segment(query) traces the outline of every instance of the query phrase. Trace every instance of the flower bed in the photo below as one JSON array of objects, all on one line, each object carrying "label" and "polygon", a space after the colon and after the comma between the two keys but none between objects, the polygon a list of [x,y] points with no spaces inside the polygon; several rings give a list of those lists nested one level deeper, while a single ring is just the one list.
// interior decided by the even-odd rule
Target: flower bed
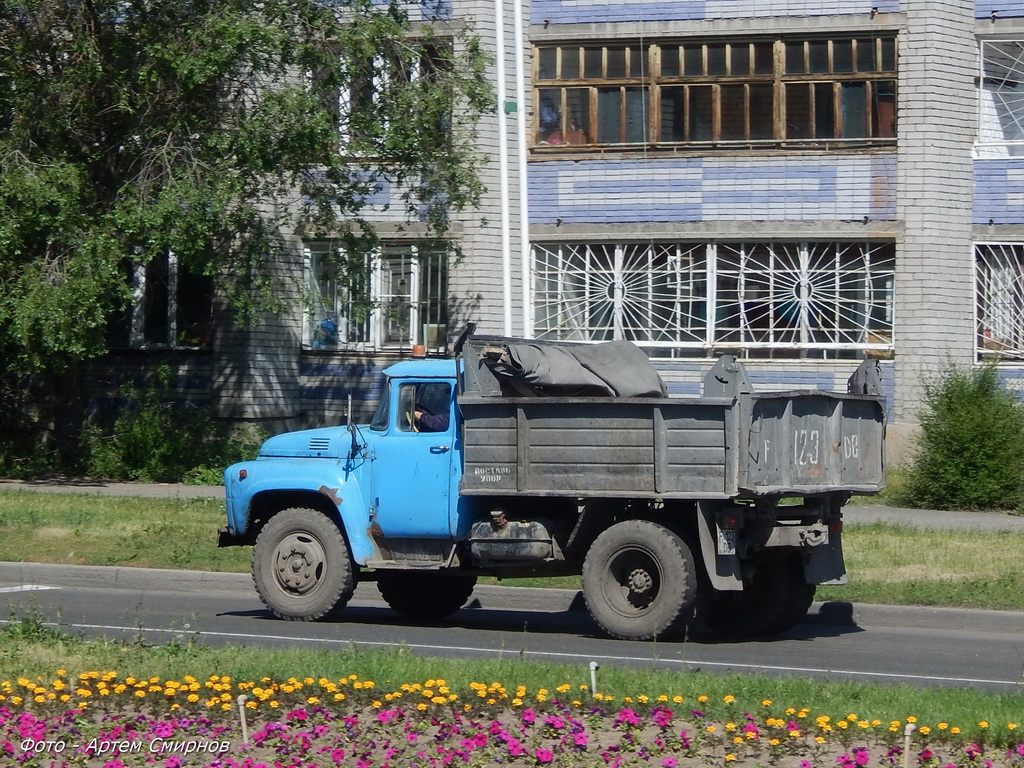
[{"label": "flower bed", "polygon": [[170,768],[318,768],[325,765],[358,768],[445,768],[449,766],[564,766],[574,768],[644,766],[668,768],[702,765],[777,765],[795,768],[933,766],[937,768],[1024,768],[1024,749],[1015,724],[918,723],[914,717],[885,722],[848,713],[816,713],[768,701],[742,702],[731,696],[712,702],[706,697],[635,696],[618,701],[565,684],[551,691],[508,690],[500,684],[473,683],[466,691],[453,691],[440,679],[382,690],[372,681],[349,678],[240,682],[215,675],[204,681],[121,678],[114,672],[91,672],[71,677],[60,669],[53,681],[0,681],[0,763],[11,766],[125,768],[154,765]]}]

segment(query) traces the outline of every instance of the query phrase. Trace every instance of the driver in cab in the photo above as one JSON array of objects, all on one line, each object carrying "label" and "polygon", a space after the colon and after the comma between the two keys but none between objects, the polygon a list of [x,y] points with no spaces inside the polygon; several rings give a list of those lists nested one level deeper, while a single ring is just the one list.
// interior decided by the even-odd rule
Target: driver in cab
[{"label": "driver in cab", "polygon": [[416,428],[421,432],[444,432],[448,430],[449,422],[449,414],[446,412],[435,414],[428,413],[422,410],[414,410]]}]

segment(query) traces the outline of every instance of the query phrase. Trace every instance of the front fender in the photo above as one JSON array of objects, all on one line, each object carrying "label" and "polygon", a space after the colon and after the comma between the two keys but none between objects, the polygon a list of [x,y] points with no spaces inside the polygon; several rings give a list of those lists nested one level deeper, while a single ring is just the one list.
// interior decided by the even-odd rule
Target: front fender
[{"label": "front fender", "polygon": [[347,537],[353,559],[361,565],[374,557],[376,550],[368,532],[369,512],[357,476],[347,472],[336,462],[317,459],[290,459],[265,459],[234,464],[225,471],[226,504],[228,533],[232,538],[244,537],[250,530],[254,513],[268,505],[275,512],[290,506],[302,506],[302,499],[315,495],[320,503],[315,506],[330,508]]}]

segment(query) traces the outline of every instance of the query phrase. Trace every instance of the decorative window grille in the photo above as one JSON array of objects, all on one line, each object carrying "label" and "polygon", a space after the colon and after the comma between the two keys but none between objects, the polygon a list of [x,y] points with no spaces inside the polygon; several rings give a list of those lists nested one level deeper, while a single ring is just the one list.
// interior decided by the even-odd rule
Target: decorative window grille
[{"label": "decorative window grille", "polygon": [[978,355],[1017,359],[1024,357],[1024,243],[982,243],[975,245],[976,283],[977,347]]},{"label": "decorative window grille", "polygon": [[322,349],[347,349],[372,351],[390,348],[406,348],[421,344],[432,350],[444,349],[447,341],[447,259],[444,247],[427,244],[388,244],[373,254],[350,257],[330,243],[312,245],[306,251],[308,285],[311,302],[304,342],[310,347]]},{"label": "decorative window grille", "polygon": [[591,341],[625,339],[672,354],[702,354],[717,347],[750,351],[863,353],[888,354],[892,351],[894,248],[891,242],[806,242],[716,243],[690,242],[686,243],[539,243],[534,245],[534,331],[539,338]]},{"label": "decorative window grille", "polygon": [[534,55],[534,147],[598,147],[731,148],[796,146],[814,148],[895,144],[896,39],[892,34],[824,39],[787,38],[737,41],[663,40],[606,45],[582,43],[535,46]]},{"label": "decorative window grille", "polygon": [[1024,155],[1024,42],[1015,40],[984,40],[980,42],[979,109],[978,154],[985,157],[994,157]]}]

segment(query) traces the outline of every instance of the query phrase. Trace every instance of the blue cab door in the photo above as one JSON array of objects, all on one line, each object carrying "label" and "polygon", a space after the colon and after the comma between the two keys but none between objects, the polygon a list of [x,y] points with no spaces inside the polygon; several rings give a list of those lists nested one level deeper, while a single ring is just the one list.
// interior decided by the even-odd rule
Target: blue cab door
[{"label": "blue cab door", "polygon": [[376,444],[371,467],[371,503],[376,513],[373,520],[386,538],[422,537],[429,538],[451,538],[449,506],[451,489],[452,458],[454,453],[454,421],[451,417],[453,402],[451,382],[429,381],[402,381],[392,388],[389,429]]}]

